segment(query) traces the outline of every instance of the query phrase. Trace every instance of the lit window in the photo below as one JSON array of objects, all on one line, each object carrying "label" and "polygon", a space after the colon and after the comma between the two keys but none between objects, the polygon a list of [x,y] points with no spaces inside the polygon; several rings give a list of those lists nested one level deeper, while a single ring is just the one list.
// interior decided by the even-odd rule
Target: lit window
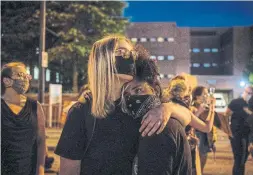
[{"label": "lit window", "polygon": [[59,83],[60,79],[60,77],[59,72],[56,72],[56,83]]},{"label": "lit window", "polygon": [[147,40],[147,38],[140,38],[141,43],[142,42],[146,42]]},{"label": "lit window", "polygon": [[39,70],[37,66],[35,66],[34,69],[34,78],[36,81],[39,77]]},{"label": "lit window", "polygon": [[30,74],[30,67],[28,66],[27,65],[26,70],[27,74]]},{"label": "lit window", "polygon": [[212,48],[212,52],[216,53],[217,51],[218,53],[218,49],[216,48]]},{"label": "lit window", "polygon": [[210,52],[212,50],[208,48],[205,48],[204,51],[206,53]]},{"label": "lit window", "polygon": [[218,66],[217,63],[212,63],[213,68],[214,67],[217,67]]},{"label": "lit window", "polygon": [[133,42],[137,42],[138,39],[136,38],[131,38],[132,43]]},{"label": "lit window", "polygon": [[198,63],[193,63],[192,66],[195,67],[200,67],[200,64]]},{"label": "lit window", "polygon": [[198,48],[194,48],[193,47],[192,52],[196,53],[200,52],[200,49]]},{"label": "lit window", "polygon": [[211,65],[209,63],[205,63],[202,65],[206,68],[210,67]]},{"label": "lit window", "polygon": [[153,55],[149,57],[151,58],[149,59],[151,59],[155,60],[156,58],[157,57]]},{"label": "lit window", "polygon": [[174,38],[168,38],[168,40],[167,38],[168,42],[174,42]]},{"label": "lit window", "polygon": [[150,42],[156,42],[156,38],[150,38]]},{"label": "lit window", "polygon": [[160,60],[164,60],[164,56],[158,56],[157,59]]},{"label": "lit window", "polygon": [[174,60],[174,56],[171,56],[171,55],[166,58],[169,60]]},{"label": "lit window", "polygon": [[164,78],[164,74],[160,74],[160,78]]},{"label": "lit window", "polygon": [[158,37],[157,40],[159,42],[164,42],[164,38],[160,37]]},{"label": "lit window", "polygon": [[50,70],[48,69],[46,69],[46,81],[50,81]]},{"label": "lit window", "polygon": [[171,74],[168,74],[167,77],[169,78],[171,78],[175,75]]}]

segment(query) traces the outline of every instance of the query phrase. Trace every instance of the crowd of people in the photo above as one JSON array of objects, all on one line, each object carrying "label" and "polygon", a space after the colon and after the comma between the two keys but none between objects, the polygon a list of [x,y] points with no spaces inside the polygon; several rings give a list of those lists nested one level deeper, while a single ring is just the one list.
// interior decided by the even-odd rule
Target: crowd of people
[{"label": "crowd of people", "polygon": [[[216,152],[215,143],[217,139],[216,128],[226,130],[230,139],[234,157],[233,175],[243,175],[248,154],[253,151],[253,89],[250,85],[246,87],[242,97],[234,100],[230,103],[224,115],[218,115],[215,111],[215,99],[206,87],[194,85],[186,74],[174,76],[166,87],[162,88],[159,77],[159,72],[156,62],[150,59],[148,51],[140,45],[135,45],[124,36],[110,35],[94,43],[89,57],[88,68],[88,84],[84,86],[76,103],[72,104],[68,112],[62,133],[54,153],[60,156],[60,175],[129,175],[133,174],[144,175],[202,175],[205,166],[208,152]],[[26,73],[25,64],[18,62],[12,62],[3,66],[1,72],[2,103],[1,101],[2,153],[1,168],[4,175],[44,175],[45,160],[47,153],[45,138],[45,118],[40,103],[25,96],[29,88],[30,75]],[[227,121],[231,116],[231,128]]]}]

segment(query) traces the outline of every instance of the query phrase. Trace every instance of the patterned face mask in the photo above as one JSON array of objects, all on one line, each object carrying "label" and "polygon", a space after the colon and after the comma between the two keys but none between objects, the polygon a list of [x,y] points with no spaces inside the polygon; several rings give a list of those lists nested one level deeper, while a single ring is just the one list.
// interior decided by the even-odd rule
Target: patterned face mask
[{"label": "patterned face mask", "polygon": [[24,80],[20,79],[12,79],[13,81],[12,88],[19,94],[24,94],[28,91],[29,85],[29,80],[27,79],[22,79]]},{"label": "patterned face mask", "polygon": [[126,97],[126,106],[129,113],[134,119],[141,118],[150,110],[159,106],[161,103],[160,99],[157,96],[153,95],[133,95]]}]

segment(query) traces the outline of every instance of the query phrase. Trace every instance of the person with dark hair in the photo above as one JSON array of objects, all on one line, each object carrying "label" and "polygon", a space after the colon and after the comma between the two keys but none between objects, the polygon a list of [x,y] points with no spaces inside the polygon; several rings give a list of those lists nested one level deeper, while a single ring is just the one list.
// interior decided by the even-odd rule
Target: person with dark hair
[{"label": "person with dark hair", "polygon": [[138,53],[134,48],[129,39],[123,36],[117,36],[111,35],[100,40],[94,43],[90,54],[88,68],[88,82],[91,98],[85,98],[84,102],[78,102],[72,106],[68,113],[67,119],[57,146],[55,152],[60,158],[60,175],[78,175],[82,174],[105,175],[131,174],[132,170],[132,164],[137,151],[138,141],[140,134],[143,136],[157,134],[161,133],[166,125],[171,114],[171,110],[165,110],[166,104],[161,104],[158,108],[152,109],[148,112],[141,126],[132,117],[122,112],[120,105],[121,97],[121,89],[124,84],[132,80],[135,75],[136,69],[135,63],[140,58]]},{"label": "person with dark hair", "polygon": [[24,95],[27,91],[30,84],[31,76],[26,73],[26,67],[23,63],[17,62],[12,62],[3,66],[1,72],[1,92],[2,96],[1,101],[1,130],[2,128],[1,138],[2,142],[1,147],[1,174],[6,175],[32,175],[36,174],[40,175],[44,175],[45,151],[45,120],[42,107],[37,101],[28,98]]},{"label": "person with dark hair", "polygon": [[230,137],[230,140],[234,157],[233,174],[234,175],[244,175],[245,169],[245,163],[246,163],[249,152],[248,153],[249,137],[249,129],[246,124],[246,120],[248,115],[246,111],[244,109],[248,107],[248,103],[250,98],[251,98],[253,93],[253,89],[252,86],[246,86],[244,90],[242,97],[232,100],[228,106],[228,107],[224,115],[227,118],[231,116],[231,125],[230,125],[232,133],[232,137]]},{"label": "person with dark hair", "polygon": [[[202,175],[203,173],[204,167],[206,163],[207,159],[207,153],[212,151],[215,153],[216,150],[215,143],[217,139],[216,127],[213,127],[210,133],[204,133],[200,131],[196,130],[196,136],[198,137],[199,141],[199,153],[200,157],[201,169]],[[200,119],[205,120],[206,116],[207,118],[209,108],[208,105],[209,94],[207,88],[203,86],[196,86],[198,87],[194,88],[192,94],[193,100],[192,104],[193,108],[196,112],[198,111],[202,111],[202,114],[200,115]]]}]

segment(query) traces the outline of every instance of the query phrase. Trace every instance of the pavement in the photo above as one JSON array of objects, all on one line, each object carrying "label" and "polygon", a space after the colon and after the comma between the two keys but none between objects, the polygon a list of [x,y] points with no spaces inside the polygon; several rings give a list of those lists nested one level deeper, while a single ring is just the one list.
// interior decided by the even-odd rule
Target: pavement
[{"label": "pavement", "polygon": [[[204,170],[204,174],[203,175],[232,175],[233,157],[230,144],[230,143],[227,137],[223,132],[219,131],[218,132],[218,139],[216,144],[217,150],[216,154],[216,158],[214,161],[214,157],[212,153],[208,153],[208,158],[206,166]],[[49,155],[54,157],[55,159],[54,163],[51,169],[46,171],[45,175],[56,175],[59,170],[60,162],[60,160],[58,156],[53,153],[54,150],[56,145],[57,144],[61,133],[61,129],[46,129],[47,136],[48,136],[47,140],[47,144],[49,148]],[[246,168],[245,175],[253,175],[253,159],[249,156],[248,160],[246,164]]]}]

